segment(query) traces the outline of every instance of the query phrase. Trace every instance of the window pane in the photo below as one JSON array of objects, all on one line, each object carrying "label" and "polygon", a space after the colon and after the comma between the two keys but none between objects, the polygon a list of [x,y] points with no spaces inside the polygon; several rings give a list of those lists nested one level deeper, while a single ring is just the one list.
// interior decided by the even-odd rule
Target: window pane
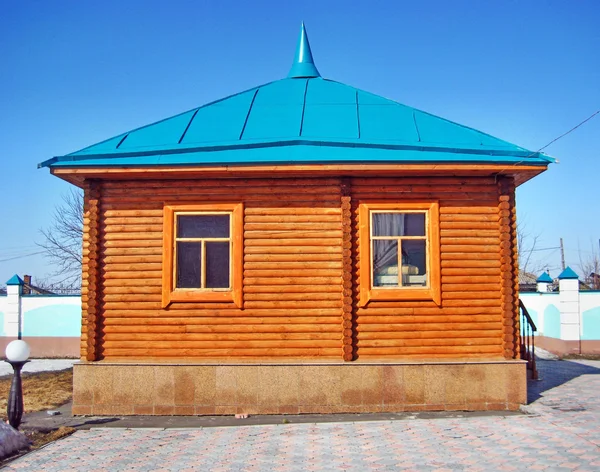
[{"label": "window pane", "polygon": [[176,253],[177,251],[176,284],[176,288],[201,288],[201,242],[177,242]]},{"label": "window pane", "polygon": [[206,288],[230,288],[230,242],[206,242]]},{"label": "window pane", "polygon": [[375,236],[425,236],[425,213],[381,213],[377,212],[372,215],[373,228],[371,233]]},{"label": "window pane", "polygon": [[398,286],[398,242],[395,240],[373,240],[373,287],[388,286]]},{"label": "window pane", "polygon": [[230,235],[230,215],[223,214],[217,215],[177,215],[177,238],[228,238]]},{"label": "window pane", "polygon": [[427,286],[426,261],[426,240],[402,240],[402,286]]}]

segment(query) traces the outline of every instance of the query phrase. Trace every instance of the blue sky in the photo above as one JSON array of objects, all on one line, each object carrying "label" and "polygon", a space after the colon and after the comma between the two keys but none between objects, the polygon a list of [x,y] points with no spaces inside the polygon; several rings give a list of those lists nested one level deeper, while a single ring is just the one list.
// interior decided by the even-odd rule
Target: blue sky
[{"label": "blue sky", "polygon": [[[50,225],[52,211],[70,185],[36,168],[38,163],[219,98],[287,75],[294,54],[300,22],[305,21],[317,67],[322,75],[472,127],[535,151],[600,109],[600,2],[594,0],[566,1],[308,1],[162,1],[138,0],[89,2],[57,1],[4,2],[0,19],[0,159],[2,164],[0,176],[0,284],[16,273],[45,278],[54,270],[41,255],[13,258],[36,252],[35,242],[40,240],[39,228]],[[564,237],[567,263],[577,268],[580,248],[584,257],[599,245],[600,221],[598,190],[600,180],[600,115],[545,150],[561,162],[517,190],[518,217],[529,233],[539,235],[538,248],[558,247],[559,238]],[[560,263],[558,250],[536,252],[536,257],[557,275]]]}]

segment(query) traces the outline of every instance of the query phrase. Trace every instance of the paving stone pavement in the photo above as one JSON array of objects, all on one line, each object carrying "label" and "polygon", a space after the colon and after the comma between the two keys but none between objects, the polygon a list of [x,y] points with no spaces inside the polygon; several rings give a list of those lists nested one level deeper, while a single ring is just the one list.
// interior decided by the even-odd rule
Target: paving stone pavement
[{"label": "paving stone pavement", "polygon": [[191,429],[129,429],[103,428],[81,431],[9,463],[5,470],[88,471],[236,471],[409,470],[430,471],[465,470],[482,471],[499,470],[600,471],[600,362],[540,361],[541,381],[533,383],[529,394],[534,401],[526,407],[527,415],[361,422],[263,425]]}]

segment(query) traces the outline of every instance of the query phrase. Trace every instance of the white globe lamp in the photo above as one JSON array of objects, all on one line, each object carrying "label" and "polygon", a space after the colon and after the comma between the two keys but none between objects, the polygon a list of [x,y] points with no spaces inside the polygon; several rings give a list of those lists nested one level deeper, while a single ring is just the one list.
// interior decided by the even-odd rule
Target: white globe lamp
[{"label": "white globe lamp", "polygon": [[5,351],[6,357],[6,362],[10,363],[14,370],[14,374],[10,388],[7,406],[7,410],[8,422],[13,428],[17,429],[20,425],[24,409],[21,375],[20,375],[22,367],[28,362],[28,358],[30,354],[30,348],[26,342],[20,339],[12,341],[8,344]]},{"label": "white globe lamp", "polygon": [[21,340],[14,340],[8,344],[5,351],[6,357],[9,361],[16,362],[22,362],[26,361],[29,357],[30,353],[30,347],[25,341]]}]

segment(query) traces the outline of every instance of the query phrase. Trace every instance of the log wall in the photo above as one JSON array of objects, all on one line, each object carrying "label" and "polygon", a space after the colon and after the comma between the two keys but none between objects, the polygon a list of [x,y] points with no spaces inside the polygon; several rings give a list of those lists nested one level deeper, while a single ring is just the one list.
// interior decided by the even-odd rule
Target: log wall
[{"label": "log wall", "polygon": [[[358,207],[359,202],[413,202],[437,200],[440,204],[441,270],[442,298],[440,307],[432,301],[371,301],[364,309],[357,306],[359,294],[357,284],[354,290],[356,338],[355,357],[362,358],[400,357],[417,358],[437,358],[504,357],[504,316],[501,294],[499,203],[499,190],[494,178],[396,178],[392,179],[354,178],[351,183],[354,213],[354,238],[356,258],[356,281],[360,275],[363,265],[359,254]],[[369,262],[365,260],[365,268],[369,271]]]},{"label": "log wall", "polygon": [[[501,246],[507,235],[513,245],[512,221],[503,220],[505,201],[514,206],[514,187],[486,177],[376,178],[308,178],[103,181],[86,194],[85,217],[82,358],[106,359],[255,357],[259,358],[312,357],[343,359],[404,358],[512,358],[516,356],[515,325],[507,320],[514,305],[508,294],[507,267],[514,278],[513,265],[501,266]],[[244,203],[244,309],[239,309],[232,303],[172,303],[167,309],[161,309],[162,229],[163,206],[170,203]],[[358,202],[410,202],[433,200],[440,202],[442,306],[430,301],[371,302],[364,308],[357,305],[361,261],[358,252]],[[101,310],[101,324],[86,326],[92,320],[91,306]],[[92,272],[91,254],[97,262],[96,276]],[[93,241],[92,222],[99,230]]]},{"label": "log wall", "polygon": [[[340,357],[343,349],[342,330],[342,244],[340,179],[237,179],[204,181],[107,181],[102,183],[101,216],[102,253],[100,271],[103,278],[103,293],[96,292],[104,314],[103,342],[99,358],[197,357],[246,356],[269,357]],[[161,308],[162,229],[163,206],[168,203],[240,202],[244,202],[244,310],[239,309],[232,303],[173,303],[166,309]],[[83,331],[82,348],[89,350],[88,332]],[[93,277],[90,271],[84,278]]]}]

